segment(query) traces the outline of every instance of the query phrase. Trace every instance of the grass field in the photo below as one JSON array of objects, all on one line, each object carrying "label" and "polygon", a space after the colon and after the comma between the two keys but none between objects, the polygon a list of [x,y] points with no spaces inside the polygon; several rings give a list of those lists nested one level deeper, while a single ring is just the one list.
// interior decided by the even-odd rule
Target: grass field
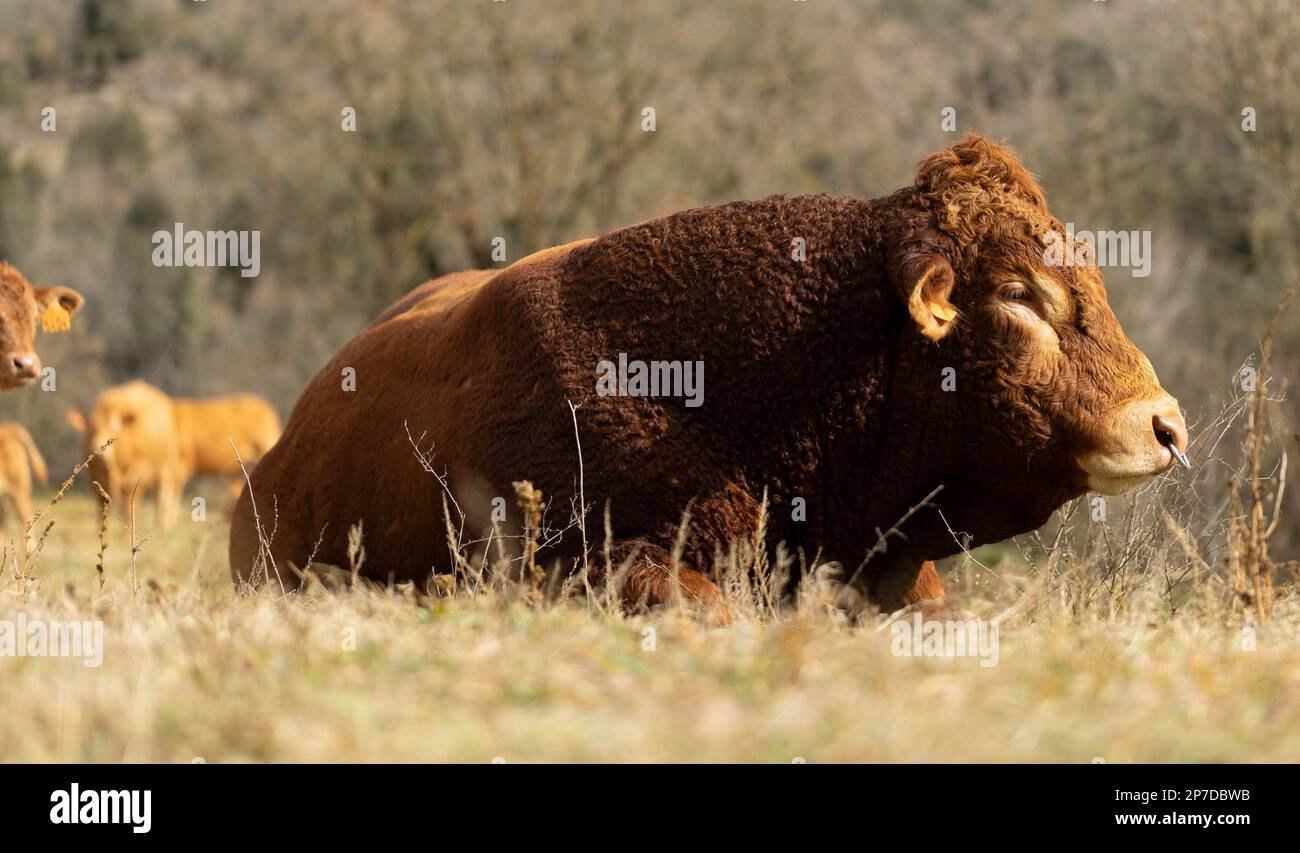
[{"label": "grass field", "polygon": [[0,657],[0,759],[7,761],[177,762],[316,761],[807,761],[1287,761],[1300,755],[1300,606],[1283,586],[1272,620],[1255,625],[1213,579],[1202,580],[1172,609],[1155,584],[1137,585],[1116,601],[1081,608],[1077,594],[1026,571],[1006,550],[979,552],[987,571],[968,558],[947,572],[958,602],[985,619],[1002,613],[998,665],[982,667],[976,658],[896,657],[882,616],[850,623],[814,595],[778,615],[751,613],[729,629],[709,628],[676,611],[629,617],[578,600],[534,607],[505,592],[431,599],[400,591],[316,592],[300,596],[235,595],[225,568],[226,524],[184,520],[176,532],[147,540],[137,555],[137,592],[132,588],[128,537],[120,520],[111,521],[103,589],[97,579],[98,521],[95,501],[78,488],[47,513],[53,525],[31,577],[19,577],[11,560],[0,577],[0,619],[102,619],[104,660],[97,669],[69,657]]}]

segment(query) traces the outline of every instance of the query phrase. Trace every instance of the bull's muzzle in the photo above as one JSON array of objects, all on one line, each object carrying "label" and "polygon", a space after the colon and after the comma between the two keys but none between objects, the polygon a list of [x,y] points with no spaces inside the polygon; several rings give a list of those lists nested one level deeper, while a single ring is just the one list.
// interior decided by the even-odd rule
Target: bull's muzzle
[{"label": "bull's muzzle", "polygon": [[1096,447],[1077,456],[1076,460],[1087,476],[1088,488],[1106,495],[1120,494],[1138,485],[1144,480],[1167,470],[1176,464],[1189,469],[1191,464],[1187,456],[1188,436],[1186,425],[1176,400],[1168,394],[1162,393],[1155,397],[1127,403],[1110,413],[1102,425]]}]

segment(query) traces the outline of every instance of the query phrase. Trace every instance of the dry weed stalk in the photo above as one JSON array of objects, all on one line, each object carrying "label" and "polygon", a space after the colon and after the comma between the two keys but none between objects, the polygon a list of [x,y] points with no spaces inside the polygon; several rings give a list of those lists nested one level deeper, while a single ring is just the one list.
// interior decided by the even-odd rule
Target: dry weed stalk
[{"label": "dry weed stalk", "polygon": [[278,527],[278,501],[274,495],[272,501],[273,524],[269,535],[263,526],[256,499],[248,472],[237,447],[232,439],[228,438],[243,477],[250,502],[251,512],[259,543],[258,554],[250,573],[250,585],[255,586],[263,576],[268,583],[273,571],[282,596],[286,592],[283,580],[271,549]]},{"label": "dry weed stalk", "polygon": [[98,549],[96,567],[100,590],[102,591],[104,586],[104,558],[107,547],[109,512],[111,497],[98,481],[92,481],[93,486],[97,493],[99,500]]},{"label": "dry weed stalk", "polygon": [[588,554],[589,548],[586,529],[586,518],[588,510],[585,498],[585,469],[583,461],[582,449],[576,413],[578,408],[570,401],[566,401],[570,409],[574,428],[575,443],[577,450],[578,473],[577,506],[574,510],[581,536],[582,550],[582,574],[584,585],[589,572]]},{"label": "dry weed stalk", "polygon": [[77,464],[52,497],[25,526],[23,539],[24,561],[17,573],[20,578],[30,577],[38,562],[46,540],[53,526],[53,521],[46,525],[34,549],[28,549],[27,545],[32,530],[50,509],[61,502],[81,471],[85,469],[95,457],[101,454],[114,443],[115,439],[111,437],[102,445],[93,451],[81,462]]},{"label": "dry weed stalk", "polygon": [[136,501],[139,484],[138,479],[131,491],[129,502],[128,531],[130,546],[130,565],[131,589],[133,597],[139,590],[137,579],[137,558],[145,543],[151,538],[151,534],[146,533],[142,538],[137,538],[136,517]]},{"label": "dry weed stalk", "polygon": [[351,588],[355,590],[359,588],[359,580],[361,569],[367,557],[363,543],[363,523],[359,521],[349,529],[348,534],[347,556],[349,561]]},{"label": "dry weed stalk", "polygon": [[1300,282],[1290,287],[1277,307],[1261,347],[1261,358],[1245,424],[1243,449],[1247,465],[1249,510],[1243,506],[1237,475],[1229,479],[1230,519],[1227,565],[1237,599],[1246,606],[1253,606],[1257,617],[1262,620],[1271,618],[1275,602],[1274,576],[1281,569],[1292,568],[1294,563],[1276,564],[1269,554],[1268,543],[1278,524],[1285,487],[1287,455],[1284,447],[1277,476],[1271,518],[1267,510],[1269,486],[1274,483],[1274,474],[1263,474],[1262,463],[1269,438],[1265,427],[1268,377],[1272,348],[1279,322],[1298,286]]},{"label": "dry weed stalk", "polygon": [[518,505],[524,516],[525,525],[524,536],[524,571],[529,580],[533,600],[539,600],[541,593],[542,570],[537,566],[536,557],[538,549],[537,537],[541,526],[543,504],[541,492],[534,487],[529,480],[513,482]]}]

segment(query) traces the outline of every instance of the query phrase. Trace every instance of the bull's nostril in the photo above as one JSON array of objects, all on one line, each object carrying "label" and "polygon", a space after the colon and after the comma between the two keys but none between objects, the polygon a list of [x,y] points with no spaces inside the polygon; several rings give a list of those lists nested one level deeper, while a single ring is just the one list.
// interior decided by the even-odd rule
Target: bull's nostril
[{"label": "bull's nostril", "polygon": [[[1161,416],[1157,415],[1153,417],[1153,431],[1158,442],[1169,450],[1174,460],[1185,469],[1190,469],[1190,462],[1180,447],[1180,431],[1176,426]],[[1184,437],[1181,443],[1185,443],[1186,439]]]}]

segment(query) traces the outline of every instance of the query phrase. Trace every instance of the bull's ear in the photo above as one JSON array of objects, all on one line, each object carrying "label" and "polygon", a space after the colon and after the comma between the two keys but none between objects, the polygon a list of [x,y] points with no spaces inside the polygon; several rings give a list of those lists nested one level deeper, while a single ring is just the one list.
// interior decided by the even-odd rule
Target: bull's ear
[{"label": "bull's ear", "polygon": [[69,408],[65,414],[66,421],[72,428],[78,432],[85,432],[87,428],[87,424],[85,416],[80,410],[73,408]]},{"label": "bull's ear", "polygon": [[70,327],[70,316],[84,305],[85,300],[80,293],[70,288],[59,286],[34,288],[35,299],[42,312],[42,326],[44,331],[51,332],[63,331]]},{"label": "bull's ear", "polygon": [[939,254],[925,253],[904,260],[896,270],[896,283],[910,315],[917,324],[921,333],[932,340],[937,341],[943,338],[955,324],[958,314],[950,299],[955,280],[954,272],[948,261]]}]

